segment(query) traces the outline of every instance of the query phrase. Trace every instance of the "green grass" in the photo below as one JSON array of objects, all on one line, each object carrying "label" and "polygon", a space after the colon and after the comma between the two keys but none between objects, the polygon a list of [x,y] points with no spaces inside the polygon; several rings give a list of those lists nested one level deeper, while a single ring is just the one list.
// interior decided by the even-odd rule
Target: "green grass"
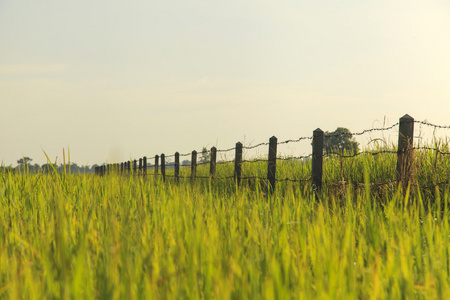
[{"label": "green grass", "polygon": [[[450,250],[449,187],[444,184],[435,187],[433,183],[449,180],[449,158],[424,151],[416,154],[416,175],[414,184],[405,193],[390,183],[382,188],[357,185],[366,182],[387,182],[395,179],[396,156],[392,155],[362,156],[351,159],[330,158],[324,161],[324,188],[318,200],[307,183],[277,182],[275,195],[266,196],[264,182],[246,182],[239,188],[230,180],[216,180],[212,185],[209,180],[199,179],[192,185],[188,179],[181,179],[179,186],[169,179],[164,183],[154,177],[47,174],[26,174],[0,173],[0,299],[200,299],[373,299],[450,298]],[[310,176],[310,165],[280,160],[277,171],[278,176],[301,179]],[[267,171],[265,163],[244,164],[244,176],[265,176]],[[233,165],[218,165],[218,177],[233,175]],[[206,166],[198,169],[198,175],[208,175]]]}]

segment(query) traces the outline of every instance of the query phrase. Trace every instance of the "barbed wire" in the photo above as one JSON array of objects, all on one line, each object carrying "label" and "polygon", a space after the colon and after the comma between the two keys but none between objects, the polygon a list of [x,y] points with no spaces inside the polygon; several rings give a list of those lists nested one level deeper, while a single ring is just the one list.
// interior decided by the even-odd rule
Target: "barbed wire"
[{"label": "barbed wire", "polygon": [[216,162],[216,166],[217,165],[227,164],[234,163],[234,161],[218,161],[220,162]]},{"label": "barbed wire", "polygon": [[310,158],[314,155],[313,154],[309,154],[309,155],[294,157],[278,157],[275,159],[283,161],[294,160],[301,160],[305,159]]},{"label": "barbed wire", "polygon": [[301,137],[297,139],[293,140],[292,139],[283,141],[278,143],[279,144],[283,144],[292,143],[299,142],[303,140],[311,140],[314,138],[311,136],[309,137]]},{"label": "barbed wire", "polygon": [[438,148],[427,147],[425,146],[422,146],[418,147],[414,147],[411,149],[418,150],[426,150],[435,151],[439,153],[439,154],[446,155],[450,155],[450,152],[446,152],[442,151]]},{"label": "barbed wire", "polygon": [[242,163],[251,163],[264,162],[268,162],[268,160],[266,159],[255,159],[251,160],[242,160]]},{"label": "barbed wire", "polygon": [[389,150],[384,150],[380,151],[364,151],[349,155],[344,154],[337,152],[327,152],[322,156],[325,157],[329,157],[333,155],[338,156],[342,158],[351,158],[362,155],[366,154],[376,156],[374,155],[385,154],[397,154],[398,152],[399,151]]},{"label": "barbed wire", "polygon": [[262,142],[264,143],[260,143],[253,146],[243,146],[243,149],[249,150],[254,149],[261,146],[268,145],[269,145],[269,142]]},{"label": "barbed wire", "polygon": [[414,123],[417,123],[428,126],[440,129],[450,129],[450,125],[446,126],[447,125],[438,125],[430,123],[426,121],[416,121],[415,119]]},{"label": "barbed wire", "polygon": [[388,127],[378,128],[367,129],[360,132],[353,133],[349,132],[342,132],[329,134],[325,134],[324,136],[325,138],[342,136],[346,135],[347,136],[359,136],[364,134],[369,133],[376,131],[385,131],[390,130],[399,125],[399,123],[398,122],[393,125]]},{"label": "barbed wire", "polygon": [[221,150],[220,149],[216,149],[216,152],[222,153],[220,152],[226,152],[231,151],[236,149],[236,147],[232,147],[234,148],[225,149]]}]

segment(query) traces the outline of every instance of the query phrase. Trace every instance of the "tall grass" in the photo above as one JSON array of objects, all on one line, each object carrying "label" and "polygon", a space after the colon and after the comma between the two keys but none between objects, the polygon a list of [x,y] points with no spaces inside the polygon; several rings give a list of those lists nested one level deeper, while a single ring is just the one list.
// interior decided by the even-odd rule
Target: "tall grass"
[{"label": "tall grass", "polygon": [[[392,185],[381,193],[366,183],[395,180],[395,157],[388,155],[373,156],[368,155],[346,160],[334,157],[324,160],[326,186],[317,200],[307,183],[278,182],[275,195],[265,195],[264,182],[243,183],[239,188],[232,181],[199,179],[192,185],[188,179],[181,179],[179,186],[169,179],[164,184],[160,178],[110,175],[105,176],[56,174],[0,173],[0,299],[28,299],[39,298],[62,299],[293,299],[381,299],[430,298],[445,299],[450,297],[450,227],[448,205],[450,199],[448,185],[434,187],[433,183],[448,180],[449,159],[425,152],[416,154],[416,184],[405,192]],[[306,178],[310,171],[309,165],[290,161],[280,162],[276,173],[282,177]],[[265,163],[244,164],[244,176],[267,175]],[[218,175],[232,175],[233,165],[218,165]],[[198,169],[199,175],[208,174],[206,167]],[[340,190],[334,189],[333,183],[341,184]]]}]

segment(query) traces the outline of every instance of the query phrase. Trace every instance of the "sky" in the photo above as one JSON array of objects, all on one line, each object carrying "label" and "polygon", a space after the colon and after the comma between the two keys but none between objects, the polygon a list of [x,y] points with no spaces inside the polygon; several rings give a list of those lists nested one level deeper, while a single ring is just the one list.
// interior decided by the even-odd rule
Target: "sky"
[{"label": "sky", "polygon": [[[239,141],[248,146],[266,141],[274,135],[279,141],[312,135],[316,127],[328,132],[344,126],[354,132],[396,123],[405,114],[440,125],[450,125],[450,0],[401,0],[395,1],[319,0],[313,1],[291,0],[166,0],[162,1],[76,0],[0,0],[0,159],[3,165],[17,165],[16,161],[23,156],[32,157],[33,163],[46,164],[46,153],[52,161],[62,162],[63,150],[70,151],[71,160],[81,165],[119,162],[157,154],[185,153],[205,147],[231,148]],[[310,141],[279,148],[280,153],[297,156],[311,153]],[[361,144],[373,138],[364,136]],[[267,149],[261,149],[259,155],[266,155]],[[449,136],[448,130],[438,134]],[[398,139],[394,130],[392,140]]]}]

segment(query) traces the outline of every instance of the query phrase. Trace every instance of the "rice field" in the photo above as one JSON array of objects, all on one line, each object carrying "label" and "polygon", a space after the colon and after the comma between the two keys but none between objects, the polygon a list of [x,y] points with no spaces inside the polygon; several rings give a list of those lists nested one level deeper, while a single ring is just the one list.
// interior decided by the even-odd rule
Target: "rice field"
[{"label": "rice field", "polygon": [[[395,184],[396,155],[366,155],[348,159],[332,157],[324,161],[324,187],[317,198],[308,183],[277,182],[274,195],[267,194],[264,181],[245,181],[238,187],[230,180],[199,179],[194,183],[182,178],[177,186],[170,178],[164,183],[159,176],[121,176],[113,174],[104,176],[63,174],[17,174],[0,172],[0,299],[360,299],[450,299],[450,245],[449,188],[450,166],[448,156],[437,155],[432,151],[422,151],[416,155],[416,173],[413,184],[404,191]],[[310,164],[293,161],[279,161],[276,176],[300,179],[310,176]],[[266,176],[267,168],[264,163],[244,164],[243,176]],[[233,175],[233,165],[218,165],[217,174]],[[208,174],[207,166],[198,169],[198,175]]]}]

